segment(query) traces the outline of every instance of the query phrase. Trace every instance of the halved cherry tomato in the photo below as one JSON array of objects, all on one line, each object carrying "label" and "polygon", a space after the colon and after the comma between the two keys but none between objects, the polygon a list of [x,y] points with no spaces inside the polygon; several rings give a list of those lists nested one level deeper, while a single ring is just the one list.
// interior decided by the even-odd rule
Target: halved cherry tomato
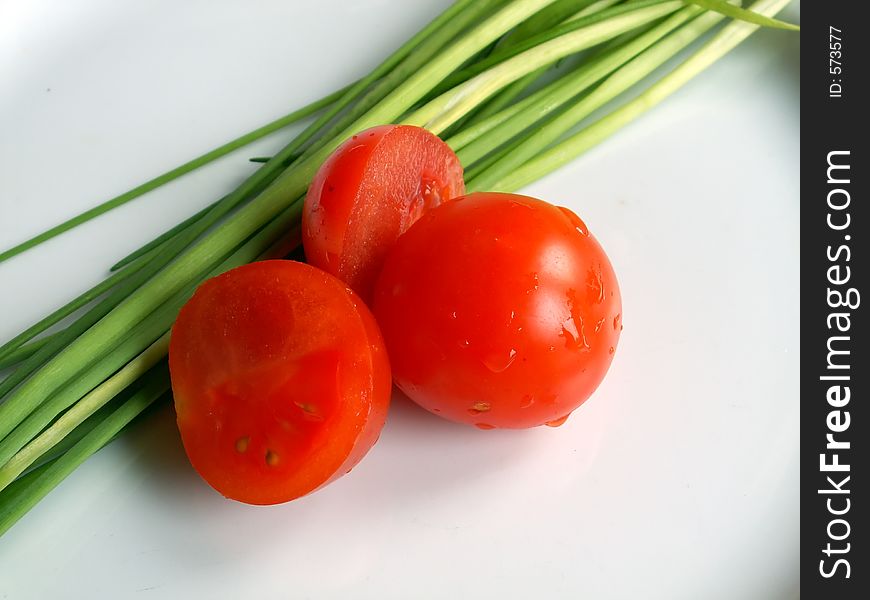
[{"label": "halved cherry tomato", "polygon": [[415,402],[442,417],[487,429],[558,425],[596,389],[610,366],[622,326],[620,291],[609,259],[583,222],[570,210],[524,196],[495,193],[478,193],[446,202],[427,214],[401,236],[387,258],[376,285],[373,306],[390,354],[395,383]]},{"label": "halved cherry tomato", "polygon": [[324,162],[311,183],[304,204],[302,235],[307,261],[346,282],[367,302],[385,256],[399,235],[409,228],[422,214],[446,200],[464,193],[463,170],[458,158],[440,138],[423,128],[404,125],[383,125],[361,132],[345,142]]},{"label": "halved cherry tomato", "polygon": [[391,390],[389,365],[380,333],[369,310],[343,282],[309,265],[291,261],[265,261],[239,267],[203,283],[181,311],[172,329],[169,361],[179,429],[191,464],[210,485],[227,497],[252,504],[275,504],[302,496],[348,472],[374,444],[385,421]]}]

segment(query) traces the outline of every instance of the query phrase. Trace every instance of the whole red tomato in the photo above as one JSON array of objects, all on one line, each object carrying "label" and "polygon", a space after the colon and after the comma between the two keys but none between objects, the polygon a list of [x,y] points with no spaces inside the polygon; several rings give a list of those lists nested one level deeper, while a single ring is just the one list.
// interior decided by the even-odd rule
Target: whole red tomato
[{"label": "whole red tomato", "polygon": [[169,360],[178,424],[187,455],[195,468],[210,485],[227,497],[252,504],[275,504],[302,496],[348,472],[374,444],[385,421],[391,390],[389,363],[377,325],[365,305],[339,279],[306,264],[290,261],[265,261],[239,267],[203,283],[180,312],[172,330]]},{"label": "whole red tomato", "polygon": [[524,196],[496,193],[478,193],[449,201],[429,212],[401,236],[387,258],[376,285],[373,308],[387,344],[395,382],[414,402],[443,417],[483,428],[525,428],[543,424],[558,425],[596,389],[610,366],[621,331],[621,295],[611,263],[584,223],[570,210]]}]

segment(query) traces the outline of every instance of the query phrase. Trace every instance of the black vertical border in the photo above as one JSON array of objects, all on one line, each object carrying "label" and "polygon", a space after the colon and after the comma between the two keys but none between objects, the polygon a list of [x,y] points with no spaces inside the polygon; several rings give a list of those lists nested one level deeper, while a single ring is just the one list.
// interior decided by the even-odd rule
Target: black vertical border
[{"label": "black vertical border", "polygon": [[[866,237],[870,236],[867,209],[866,135],[870,103],[866,92],[868,73],[866,46],[870,28],[858,15],[867,3],[853,0],[807,0],[801,6],[801,208],[801,591],[803,598],[845,599],[866,598],[870,576],[869,536],[866,531],[867,471],[862,459],[870,439],[867,408],[870,373],[867,350],[867,306],[870,296],[862,297],[856,309],[830,307],[827,290],[839,288],[844,294],[849,287],[867,293]],[[848,335],[848,354],[850,369],[836,371],[849,376],[850,399],[848,405],[837,408],[828,404],[827,393],[833,382],[819,379],[834,372],[828,369],[828,340],[833,335]],[[821,472],[819,455],[826,452],[830,463],[834,451],[826,450],[829,414],[834,410],[849,411],[849,429],[835,434],[836,439],[850,442],[851,448],[839,451],[839,462],[849,464],[849,473]],[[849,184],[833,184],[828,181],[828,156],[831,151],[848,151]],[[841,65],[842,73],[830,72],[838,65],[831,63],[831,26],[842,30]],[[828,207],[828,194],[835,188],[847,189],[850,200],[847,209],[835,212]],[[829,329],[829,314],[848,311],[849,332],[845,333]],[[847,494],[819,493],[832,485],[826,480],[829,475],[838,483],[848,474]],[[849,578],[842,563],[833,577],[822,577],[820,563],[823,559],[829,572],[838,557],[849,561]],[[831,274],[842,278],[848,265],[850,280],[842,285],[831,285],[828,269],[837,264],[841,267]],[[845,212],[849,212],[849,229],[835,231],[826,221],[830,212],[835,224],[842,224]],[[848,537],[840,541],[829,538],[828,525],[840,517],[850,524],[834,523],[831,530],[838,538],[848,531]],[[833,510],[842,510],[848,497],[850,510],[839,517],[829,512],[827,501],[831,498]],[[847,553],[825,555],[828,542],[836,549],[849,548]],[[841,97],[831,97],[831,87],[835,83],[842,85]],[[843,413],[831,417],[835,427],[842,427]],[[850,249],[840,253],[837,261],[829,258],[844,244]],[[841,192],[834,193],[834,203],[843,203],[845,196]]]}]

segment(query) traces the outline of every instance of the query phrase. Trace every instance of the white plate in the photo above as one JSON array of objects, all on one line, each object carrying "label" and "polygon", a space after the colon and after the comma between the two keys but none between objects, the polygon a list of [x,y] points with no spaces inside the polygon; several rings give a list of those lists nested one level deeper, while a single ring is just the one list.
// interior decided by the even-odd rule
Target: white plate
[{"label": "white plate", "polygon": [[[482,431],[441,421],[401,399],[396,401],[380,442],[352,474],[307,498],[279,507],[255,508],[223,500],[188,467],[168,410],[89,461],[0,540],[0,598],[489,598],[778,599],[798,596],[799,35],[764,30],[660,107],[578,161],[528,188],[525,192],[572,207],[584,218],[609,252],[622,284],[625,328],[613,368],[598,393],[561,428],[524,431]],[[131,2],[30,0],[0,4],[0,246],[7,247],[184,160],[342,85],[366,71],[437,13],[445,2],[372,0]],[[244,157],[271,152],[282,143],[279,135],[0,266],[0,340],[6,338],[100,279],[111,262],[223,193],[251,169]]]}]

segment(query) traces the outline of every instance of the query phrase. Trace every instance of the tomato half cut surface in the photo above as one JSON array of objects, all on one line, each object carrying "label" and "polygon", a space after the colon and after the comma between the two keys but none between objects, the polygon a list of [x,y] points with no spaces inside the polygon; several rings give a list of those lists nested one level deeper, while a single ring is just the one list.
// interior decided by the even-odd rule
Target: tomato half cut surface
[{"label": "tomato half cut surface", "polygon": [[302,236],[307,261],[347,282],[364,300],[368,301],[375,281],[387,253],[401,234],[426,212],[446,200],[464,194],[463,170],[458,158],[446,143],[426,129],[405,125],[383,125],[361,132],[345,142],[324,162],[311,183],[304,203]]},{"label": "tomato half cut surface", "polygon": [[244,265],[203,283],[180,312],[172,330],[169,360],[178,424],[187,455],[195,469],[214,488],[228,498],[252,504],[274,504],[300,497],[348,472],[374,444],[385,421],[391,390],[389,363],[377,325],[362,301],[338,279],[304,263],[275,260]]},{"label": "tomato half cut surface", "polygon": [[524,196],[496,193],[477,193],[446,202],[423,217],[400,238],[386,260],[376,286],[372,307],[388,346],[395,383],[414,401],[437,415],[484,429],[558,425],[598,387],[611,363],[622,327],[621,300],[618,284],[609,259],[583,222],[570,210]]}]

